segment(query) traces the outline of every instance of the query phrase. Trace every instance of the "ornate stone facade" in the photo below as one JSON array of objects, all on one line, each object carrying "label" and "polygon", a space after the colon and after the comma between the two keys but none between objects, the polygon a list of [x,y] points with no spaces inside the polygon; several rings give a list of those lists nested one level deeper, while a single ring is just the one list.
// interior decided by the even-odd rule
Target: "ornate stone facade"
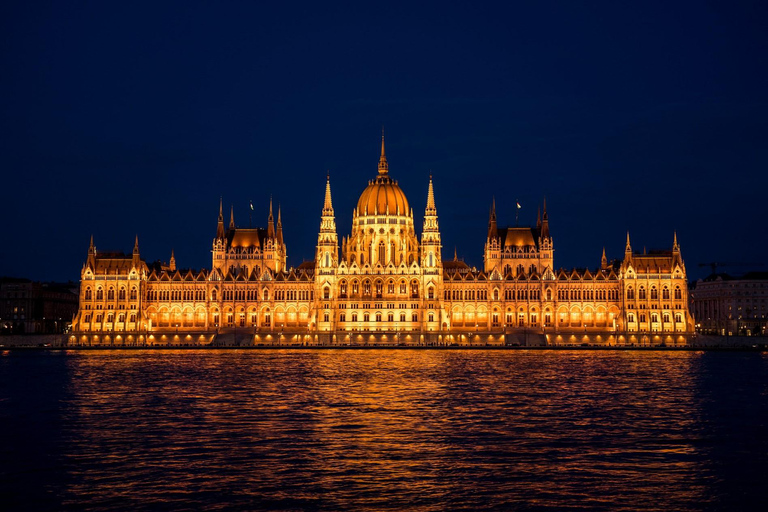
[{"label": "ornate stone facade", "polygon": [[415,230],[414,213],[398,183],[390,177],[383,137],[377,175],[364,190],[354,210],[351,233],[339,245],[329,178],[327,182],[314,261],[289,268],[280,212],[275,226],[271,202],[267,228],[237,228],[232,211],[226,230],[221,203],[210,271],[177,270],[173,254],[169,265],[148,265],[140,258],[137,238],[132,255],[97,253],[92,240],[81,276],[80,308],[73,325],[72,343],[97,344],[429,344],[682,344],[693,331],[693,320],[688,311],[686,272],[675,235],[672,251],[635,255],[628,237],[623,261],[608,262],[604,250],[600,266],[593,270],[555,270],[546,202],[535,227],[498,227],[495,200],[490,213],[483,269],[472,268],[456,258],[444,262],[434,192],[430,176],[420,241]]}]

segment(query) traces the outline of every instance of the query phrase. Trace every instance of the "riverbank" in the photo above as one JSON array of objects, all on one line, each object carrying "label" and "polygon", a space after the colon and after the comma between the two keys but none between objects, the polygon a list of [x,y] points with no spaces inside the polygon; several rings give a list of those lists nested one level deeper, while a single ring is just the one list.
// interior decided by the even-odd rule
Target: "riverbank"
[{"label": "riverbank", "polygon": [[768,352],[768,337],[730,337],[702,335],[692,337],[687,345],[667,346],[662,344],[652,345],[636,345],[632,344],[612,345],[582,343],[572,344],[523,345],[517,344],[504,345],[494,344],[396,344],[368,343],[340,344],[336,343],[318,344],[285,343],[277,344],[256,344],[226,341],[218,342],[214,339],[208,343],[176,343],[145,345],[94,345],[72,344],[67,335],[24,335],[0,337],[0,350],[128,350],[265,350],[284,349],[307,350],[356,350],[365,349],[388,350],[562,350],[633,351],[747,351]]}]

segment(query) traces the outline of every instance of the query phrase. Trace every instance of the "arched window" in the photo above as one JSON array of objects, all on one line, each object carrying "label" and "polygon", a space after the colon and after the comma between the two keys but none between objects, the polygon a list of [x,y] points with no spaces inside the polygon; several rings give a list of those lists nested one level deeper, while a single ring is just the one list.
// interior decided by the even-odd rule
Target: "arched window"
[{"label": "arched window", "polygon": [[370,316],[368,312],[365,312],[363,316],[363,321],[365,322],[369,322],[370,318]]},{"label": "arched window", "polygon": [[358,316],[356,312],[353,312],[351,316],[352,322],[357,322],[358,318]]},{"label": "arched window", "polygon": [[646,292],[644,287],[640,287],[638,291],[638,298],[641,300],[645,300],[646,298]]},{"label": "arched window", "polygon": [[371,295],[371,284],[369,280],[365,280],[363,283],[363,294],[366,295]]},{"label": "arched window", "polygon": [[401,312],[399,318],[401,323],[406,321],[406,314],[403,312]]},{"label": "arched window", "polygon": [[680,323],[683,321],[682,318],[682,314],[680,313],[676,313],[675,316],[675,322]]},{"label": "arched window", "polygon": [[136,300],[137,298],[137,289],[135,286],[131,288],[130,295],[130,299],[132,300]]},{"label": "arched window", "polygon": [[345,322],[346,318],[344,313],[343,312],[339,314],[339,322]]},{"label": "arched window", "polygon": [[217,290],[215,289],[213,289],[211,293],[211,300],[216,301],[217,299]]},{"label": "arched window", "polygon": [[378,311],[375,315],[375,319],[377,323],[380,323],[382,320],[382,314],[379,312]]},{"label": "arched window", "polygon": [[323,289],[323,298],[326,299],[330,299],[330,288],[327,286],[326,285]]},{"label": "arched window", "polygon": [[428,321],[430,322],[434,322],[434,314],[433,312],[429,312],[428,317]]},{"label": "arched window", "polygon": [[675,289],[674,294],[674,298],[677,300],[681,300],[682,296],[681,295],[681,290],[679,286],[678,285]]},{"label": "arched window", "polygon": [[656,287],[652,287],[651,290],[651,299],[653,300],[657,300],[658,298],[658,291]]},{"label": "arched window", "polygon": [[552,293],[551,289],[547,289],[546,294],[546,299],[547,301],[551,301],[552,299]]},{"label": "arched window", "polygon": [[388,283],[388,294],[394,294],[394,281],[391,281],[391,279]]},{"label": "arched window", "polygon": [[670,297],[669,289],[665,286],[662,291],[662,298],[667,300],[671,298]]},{"label": "arched window", "polygon": [[90,287],[87,287],[85,291],[85,300],[91,300],[92,298],[92,291]]},{"label": "arched window", "polygon": [[379,252],[378,260],[381,265],[385,265],[386,259],[386,249],[383,241],[382,240],[379,244],[378,252]]},{"label": "arched window", "polygon": [[114,290],[113,288],[109,288],[107,296],[108,300],[114,300],[115,296]]},{"label": "arched window", "polygon": [[[263,292],[263,300],[265,301],[269,300],[269,291],[266,289],[264,289]],[[215,296],[214,299],[215,301]]]},{"label": "arched window", "polygon": [[405,281],[401,281],[399,289],[400,290],[399,293],[402,294],[406,294],[407,292],[407,287]]},{"label": "arched window", "polygon": [[428,289],[428,299],[434,299],[434,288],[430,286]]},{"label": "arched window", "polygon": [[413,314],[412,312],[412,322],[418,322],[418,313],[414,312]]},{"label": "arched window", "polygon": [[434,265],[434,256],[432,252],[429,253],[428,262],[428,266],[431,267]]},{"label": "arched window", "polygon": [[126,289],[121,287],[119,291],[118,296],[119,300],[125,300],[126,296]]},{"label": "arched window", "polygon": [[387,321],[389,322],[393,322],[394,320],[394,314],[391,312],[389,312],[387,316]]},{"label": "arched window", "polygon": [[493,294],[493,299],[494,301],[498,301],[499,299],[499,291],[498,289],[494,289]]},{"label": "arched window", "polygon": [[419,290],[418,283],[417,281],[413,281],[411,284],[411,297],[414,298],[418,298],[419,294]]},{"label": "arched window", "polygon": [[341,298],[345,298],[347,293],[347,285],[346,281],[342,281],[340,284],[339,290],[339,294]]}]

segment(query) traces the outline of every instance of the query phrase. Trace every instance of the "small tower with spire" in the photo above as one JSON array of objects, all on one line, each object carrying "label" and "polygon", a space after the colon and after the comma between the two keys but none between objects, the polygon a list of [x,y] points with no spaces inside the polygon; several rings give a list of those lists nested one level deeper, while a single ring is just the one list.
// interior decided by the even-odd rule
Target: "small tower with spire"
[{"label": "small tower with spire", "polygon": [[431,270],[442,268],[441,248],[442,249],[433,186],[431,174],[429,179],[427,203],[425,210],[421,246],[422,257],[421,258],[423,268]]},{"label": "small tower with spire", "polygon": [[169,269],[172,273],[176,271],[176,262],[174,250],[172,249],[170,258],[169,263]]},{"label": "small tower with spire", "polygon": [[323,273],[332,273],[338,262],[338,243],[337,232],[335,222],[335,215],[332,203],[331,190],[329,174],[327,174],[324,202],[321,215],[321,223],[319,231],[315,265],[318,272]]},{"label": "small tower with spire", "polygon": [[224,219],[223,214],[223,199],[221,196],[220,199],[219,210],[217,228],[216,239],[223,240],[225,237]]},{"label": "small tower with spire", "polygon": [[630,241],[630,235],[628,230],[627,233],[626,237],[625,254],[625,262],[630,262],[632,258],[632,254],[633,254]]},{"label": "small tower with spire", "polygon": [[606,256],[605,247],[603,247],[602,251],[601,264],[601,269],[605,271],[608,267],[608,261]]},{"label": "small tower with spire", "polygon": [[501,242],[499,235],[497,221],[495,197],[493,197],[489,213],[489,217],[487,238],[484,250],[484,269],[487,274],[496,269],[501,267]]},{"label": "small tower with spire", "polygon": [[273,211],[273,206],[272,197],[270,196],[269,210],[268,221],[268,225],[267,234],[268,238],[275,238],[275,229]]},{"label": "small tower with spire", "polygon": [[134,268],[138,268],[141,262],[140,257],[138,235],[135,236],[135,241],[132,253],[132,264]]}]

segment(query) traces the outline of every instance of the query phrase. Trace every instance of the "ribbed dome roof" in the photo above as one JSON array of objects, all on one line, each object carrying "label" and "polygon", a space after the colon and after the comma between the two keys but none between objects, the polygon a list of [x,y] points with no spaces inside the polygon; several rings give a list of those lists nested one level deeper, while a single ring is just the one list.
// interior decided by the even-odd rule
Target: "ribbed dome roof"
[{"label": "ribbed dome roof", "polygon": [[409,206],[405,195],[397,183],[397,182],[384,175],[372,180],[360,196],[357,206],[357,211],[358,215],[372,215],[377,214],[382,215],[388,212],[391,216],[397,214],[407,216],[409,211]]},{"label": "ribbed dome roof", "polygon": [[378,166],[378,175],[376,179],[372,180],[360,196],[357,207],[357,215],[373,215],[377,214],[382,215],[388,212],[391,216],[397,214],[407,216],[409,213],[409,207],[405,195],[397,183],[388,176],[388,163],[385,155],[384,138],[382,133],[381,155]]}]

